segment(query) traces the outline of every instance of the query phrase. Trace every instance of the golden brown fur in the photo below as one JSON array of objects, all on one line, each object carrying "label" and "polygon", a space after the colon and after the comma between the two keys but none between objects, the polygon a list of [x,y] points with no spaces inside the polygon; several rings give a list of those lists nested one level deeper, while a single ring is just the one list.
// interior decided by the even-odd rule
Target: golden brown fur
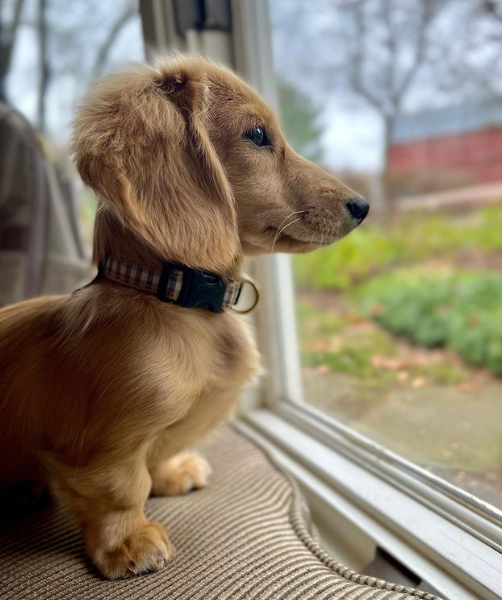
[{"label": "golden brown fur", "polygon": [[[168,305],[151,296],[103,279],[71,296],[38,298],[0,310],[0,487],[6,488],[22,480],[47,481],[58,496],[70,506],[82,528],[88,553],[100,571],[111,579],[161,568],[171,555],[171,547],[162,526],[146,521],[142,509],[148,494],[180,494],[205,485],[210,471],[204,460],[186,450],[229,414],[241,388],[259,370],[259,357],[243,319],[230,311],[220,314]],[[271,112],[251,89],[229,72],[200,58],[181,58],[126,74],[110,76],[98,83],[80,109],[75,124],[74,149],[77,166],[85,182],[97,192],[99,203],[95,229],[94,259],[97,263],[108,252],[137,263],[156,267],[167,260],[223,274],[237,274],[242,256],[274,250],[304,252],[345,235],[356,225],[344,206],[353,193],[318,167],[299,157],[288,147]],[[243,134],[259,124],[266,129],[273,146],[257,149]],[[287,227],[288,234],[278,234],[293,213],[298,220]]]}]

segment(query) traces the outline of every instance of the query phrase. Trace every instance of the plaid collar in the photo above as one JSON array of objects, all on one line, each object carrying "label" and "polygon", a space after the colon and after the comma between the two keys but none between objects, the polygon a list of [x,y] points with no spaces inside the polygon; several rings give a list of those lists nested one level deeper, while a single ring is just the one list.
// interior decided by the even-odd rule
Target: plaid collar
[{"label": "plaid collar", "polygon": [[223,312],[227,308],[231,308],[235,306],[239,299],[244,283],[251,283],[244,280],[239,281],[232,278],[197,270],[186,266],[172,263],[164,263],[160,270],[148,268],[133,264],[109,254],[100,264],[98,277],[103,277],[132,288],[155,295],[161,301],[185,307],[192,307],[201,308],[217,313]]}]

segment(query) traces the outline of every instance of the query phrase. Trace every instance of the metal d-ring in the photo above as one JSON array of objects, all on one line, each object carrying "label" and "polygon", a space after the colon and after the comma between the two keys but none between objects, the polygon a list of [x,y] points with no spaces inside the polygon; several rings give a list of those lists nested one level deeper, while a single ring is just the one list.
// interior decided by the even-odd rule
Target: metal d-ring
[{"label": "metal d-ring", "polygon": [[[258,304],[260,300],[260,292],[258,287],[253,281],[248,279],[243,280],[243,285],[248,284],[254,289],[255,295],[255,300],[252,306],[245,310],[238,310],[234,307],[228,307],[233,311],[239,314],[248,314],[254,310]],[[242,295],[242,290],[241,293]]]}]

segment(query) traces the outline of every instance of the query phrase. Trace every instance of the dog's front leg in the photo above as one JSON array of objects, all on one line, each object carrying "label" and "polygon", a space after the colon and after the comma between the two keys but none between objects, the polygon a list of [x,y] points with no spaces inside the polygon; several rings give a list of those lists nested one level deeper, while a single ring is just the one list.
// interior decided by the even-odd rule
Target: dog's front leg
[{"label": "dog's front leg", "polygon": [[143,508],[151,488],[151,479],[146,467],[144,453],[140,456],[120,462],[116,457],[110,460],[96,462],[92,465],[77,469],[58,468],[54,470],[55,490],[73,510],[83,531],[87,552],[96,566],[103,575],[111,579],[117,579],[157,570],[163,567],[172,555],[171,545],[161,524],[148,521],[144,515]]},{"label": "dog's front leg", "polygon": [[158,436],[150,450],[148,461],[148,468],[152,481],[152,491],[154,495],[177,495],[184,494],[193,489],[199,489],[206,486],[211,472],[210,466],[204,458],[195,453],[185,451],[196,442],[204,437],[227,417],[232,409],[238,396],[240,386],[233,386],[225,389],[213,389],[202,394],[189,413],[185,416],[183,420],[169,427]]}]

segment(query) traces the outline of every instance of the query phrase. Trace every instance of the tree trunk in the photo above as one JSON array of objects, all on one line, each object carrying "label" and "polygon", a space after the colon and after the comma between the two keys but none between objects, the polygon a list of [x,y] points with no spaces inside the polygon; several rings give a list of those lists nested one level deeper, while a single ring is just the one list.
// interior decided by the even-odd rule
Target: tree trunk
[{"label": "tree trunk", "polygon": [[382,151],[382,158],[381,169],[378,183],[378,187],[376,205],[377,210],[381,213],[383,218],[387,220],[391,215],[393,211],[393,202],[391,196],[389,169],[391,141],[391,137],[393,122],[393,118],[383,115],[383,122]]},{"label": "tree trunk", "polygon": [[5,101],[7,96],[6,89],[6,80],[11,64],[11,60],[14,46],[19,26],[24,0],[16,0],[14,7],[12,22],[8,28],[5,23],[0,23],[0,101]]},{"label": "tree trunk", "polygon": [[46,18],[47,6],[47,0],[39,0],[37,25],[38,29],[39,61],[39,78],[38,91],[37,114],[37,124],[40,131],[45,133],[47,124],[46,121],[46,101],[50,78],[50,69],[48,55],[47,16]]}]

